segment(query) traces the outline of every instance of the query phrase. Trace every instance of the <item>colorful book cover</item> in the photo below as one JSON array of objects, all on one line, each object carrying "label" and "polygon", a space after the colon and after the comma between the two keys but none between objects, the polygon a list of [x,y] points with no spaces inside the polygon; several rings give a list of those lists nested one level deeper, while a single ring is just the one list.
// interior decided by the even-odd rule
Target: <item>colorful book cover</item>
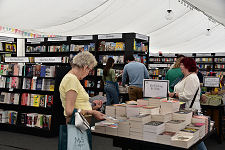
[{"label": "colorful book cover", "polygon": [[47,95],[47,99],[46,104],[48,105],[45,105],[49,108],[51,108],[53,104],[53,95]]},{"label": "colorful book cover", "polygon": [[47,66],[43,65],[41,67],[40,77],[45,77],[46,71],[46,67]]},{"label": "colorful book cover", "polygon": [[41,107],[45,107],[45,95],[40,95],[40,102],[39,106]]},{"label": "colorful book cover", "polygon": [[40,95],[34,95],[33,106],[35,107],[39,107],[40,103]]}]

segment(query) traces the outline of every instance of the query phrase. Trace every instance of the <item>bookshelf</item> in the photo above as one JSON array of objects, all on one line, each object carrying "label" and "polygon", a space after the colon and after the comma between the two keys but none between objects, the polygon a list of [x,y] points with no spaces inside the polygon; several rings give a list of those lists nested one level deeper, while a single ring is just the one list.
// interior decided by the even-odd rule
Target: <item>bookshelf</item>
[{"label": "bookshelf", "polygon": [[[16,56],[13,63],[9,62],[1,64],[0,78],[1,76],[0,85],[0,127],[1,129],[32,134],[40,136],[52,136],[57,135],[58,131],[58,123],[57,118],[55,114],[57,114],[57,108],[55,100],[55,66],[50,66],[37,64],[33,65],[22,63],[16,63],[15,61],[17,57]],[[19,62],[23,58],[18,57]]]},{"label": "bookshelf", "polygon": [[5,37],[1,37],[0,35],[0,62],[4,62],[5,61],[5,57],[16,57],[17,55],[17,39],[15,38]]}]

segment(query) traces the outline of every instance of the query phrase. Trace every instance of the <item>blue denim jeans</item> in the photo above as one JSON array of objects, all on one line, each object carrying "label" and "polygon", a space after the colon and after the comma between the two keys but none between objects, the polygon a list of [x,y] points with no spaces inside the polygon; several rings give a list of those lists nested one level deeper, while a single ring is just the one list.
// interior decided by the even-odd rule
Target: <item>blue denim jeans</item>
[{"label": "blue denim jeans", "polygon": [[106,91],[106,96],[107,100],[106,105],[117,104],[119,103],[119,97],[116,86],[115,85],[115,84],[110,83],[106,83],[104,87],[105,93]]},{"label": "blue denim jeans", "polygon": [[204,142],[202,142],[197,145],[197,150],[207,150],[206,146],[205,146]]}]

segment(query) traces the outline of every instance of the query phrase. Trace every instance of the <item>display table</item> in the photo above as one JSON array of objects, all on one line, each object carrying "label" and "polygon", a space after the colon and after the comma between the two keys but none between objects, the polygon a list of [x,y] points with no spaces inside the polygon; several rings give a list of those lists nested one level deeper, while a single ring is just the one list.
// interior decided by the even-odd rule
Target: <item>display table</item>
[{"label": "display table", "polygon": [[[123,137],[109,135],[98,133],[92,132],[92,135],[94,135],[108,138],[112,138],[113,140],[113,146],[122,148],[122,150],[134,149],[135,150],[145,150],[149,149],[154,150],[169,150],[187,150],[184,148],[183,148],[167,145],[162,144],[158,143],[149,142],[140,140]],[[201,139],[193,145],[192,146],[188,148],[190,150],[194,148],[197,145],[203,141],[204,141],[212,135],[215,131],[215,129],[213,129],[213,130],[209,132]]]},{"label": "display table", "polygon": [[211,118],[211,120],[215,121],[215,127],[217,131],[217,139],[218,143],[222,143],[224,137],[223,132],[223,126],[222,121],[223,123],[224,110],[225,104],[220,104],[222,105],[215,106],[205,105],[201,105],[202,111],[204,114],[205,115],[210,116]]}]

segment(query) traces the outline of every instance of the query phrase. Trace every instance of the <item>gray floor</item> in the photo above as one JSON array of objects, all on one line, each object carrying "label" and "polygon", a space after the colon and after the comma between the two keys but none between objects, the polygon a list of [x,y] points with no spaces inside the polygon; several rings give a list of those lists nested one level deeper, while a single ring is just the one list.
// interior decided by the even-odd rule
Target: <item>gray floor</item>
[{"label": "gray floor", "polygon": [[[58,142],[58,137],[48,138],[41,137],[29,135],[27,134],[14,133],[12,132],[0,131],[0,150],[57,150]],[[93,150],[121,150],[120,148],[114,147],[113,146],[112,140],[108,138],[105,138],[97,136],[93,136]],[[209,138],[205,143],[208,149],[209,150],[225,150],[225,141],[223,141],[223,144],[217,144],[216,140],[213,138]]]}]

